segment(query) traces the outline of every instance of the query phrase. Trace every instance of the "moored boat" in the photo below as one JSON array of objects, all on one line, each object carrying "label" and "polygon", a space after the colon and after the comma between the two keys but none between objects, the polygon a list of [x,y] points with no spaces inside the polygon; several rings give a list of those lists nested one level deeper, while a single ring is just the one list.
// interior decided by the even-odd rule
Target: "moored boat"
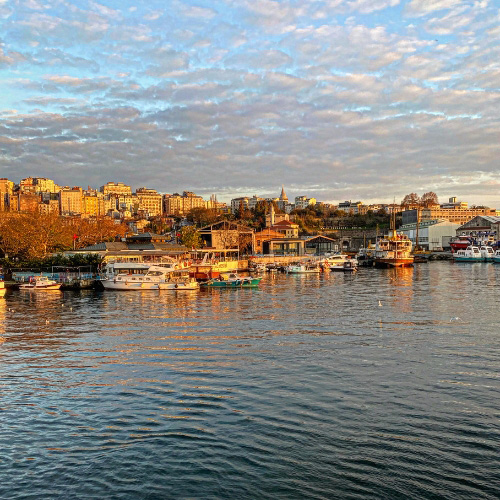
[{"label": "moored boat", "polygon": [[29,279],[29,281],[20,285],[20,290],[40,291],[43,290],[59,290],[62,284],[50,279],[46,276],[34,276]]},{"label": "moored boat", "polygon": [[414,262],[414,258],[411,254],[412,246],[411,240],[406,236],[398,233],[395,229],[391,229],[388,235],[378,240],[376,244],[375,257],[375,265],[378,267],[407,267],[412,266]]},{"label": "moored boat", "polygon": [[328,268],[332,271],[344,271],[347,269],[357,269],[358,265],[358,261],[357,259],[346,254],[339,253],[334,255],[327,258],[323,261],[323,265]]},{"label": "moored boat", "polygon": [[292,274],[316,273],[320,273],[322,268],[316,263],[306,263],[302,264],[298,264],[292,265],[286,267],[286,272]]},{"label": "moored boat", "polygon": [[111,278],[100,280],[106,290],[119,290],[123,291],[132,290],[158,290],[161,283],[165,283],[168,279],[168,277],[175,269],[175,267],[167,266],[150,266],[145,274],[140,273],[136,274],[120,273]]},{"label": "moored boat", "polygon": [[497,249],[493,257],[493,262],[498,263],[500,263],[500,249]]},{"label": "moored boat", "polygon": [[171,272],[166,281],[158,284],[159,290],[172,290],[176,291],[191,290],[198,290],[200,286],[199,282],[191,276],[188,270],[179,270]]},{"label": "moored boat", "polygon": [[453,259],[457,262],[480,262],[484,260],[478,247],[473,245],[469,245],[466,249],[460,249],[453,253]]},{"label": "moored boat", "polygon": [[261,277],[243,277],[238,275],[234,273],[230,273],[229,275],[222,275],[217,279],[213,279],[201,284],[204,286],[218,288],[242,288],[257,287],[262,279]]},{"label": "moored boat", "polygon": [[493,248],[490,246],[481,246],[479,250],[483,261],[489,262],[493,261],[494,256],[495,254]]}]

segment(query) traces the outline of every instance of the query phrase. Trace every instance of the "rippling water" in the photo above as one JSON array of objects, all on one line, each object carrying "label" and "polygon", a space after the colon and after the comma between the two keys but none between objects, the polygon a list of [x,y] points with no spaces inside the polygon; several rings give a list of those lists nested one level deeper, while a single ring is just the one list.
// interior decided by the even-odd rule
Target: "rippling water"
[{"label": "rippling water", "polygon": [[265,276],[260,289],[214,290],[195,292],[13,292],[0,299],[0,499],[83,498],[153,499],[158,498],[427,498],[500,498],[500,289],[500,266],[491,264],[454,264],[444,262],[397,270],[362,269],[355,275]]}]

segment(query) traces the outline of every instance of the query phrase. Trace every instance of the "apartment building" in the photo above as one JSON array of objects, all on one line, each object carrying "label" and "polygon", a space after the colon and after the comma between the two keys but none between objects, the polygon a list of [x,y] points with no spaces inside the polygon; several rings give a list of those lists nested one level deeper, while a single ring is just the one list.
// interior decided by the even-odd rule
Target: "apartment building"
[{"label": "apartment building", "polygon": [[158,193],[155,189],[150,189],[144,187],[136,189],[136,195],[139,201],[138,208],[146,212],[151,216],[157,216],[162,214],[162,195]]},{"label": "apartment building", "polygon": [[83,191],[81,187],[75,187],[71,188],[65,187],[61,189],[59,196],[60,207],[60,211],[61,215],[66,216],[77,215],[82,214],[83,210]]}]

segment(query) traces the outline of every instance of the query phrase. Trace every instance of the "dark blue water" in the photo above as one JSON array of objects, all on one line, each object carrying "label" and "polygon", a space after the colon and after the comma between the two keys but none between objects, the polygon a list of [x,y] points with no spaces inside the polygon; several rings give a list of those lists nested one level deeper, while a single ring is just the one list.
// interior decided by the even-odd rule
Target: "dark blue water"
[{"label": "dark blue water", "polygon": [[453,264],[444,261],[401,270],[362,269],[355,275],[266,276],[258,290],[245,289],[192,292],[13,292],[0,301],[0,493],[2,499],[38,499],[275,498],[292,499],[369,498],[492,499],[500,497],[500,266],[492,264]]}]

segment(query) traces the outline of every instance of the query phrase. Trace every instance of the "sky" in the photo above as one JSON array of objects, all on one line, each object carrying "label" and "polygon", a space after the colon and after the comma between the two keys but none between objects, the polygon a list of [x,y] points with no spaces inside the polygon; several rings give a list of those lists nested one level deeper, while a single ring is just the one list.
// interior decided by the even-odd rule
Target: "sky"
[{"label": "sky", "polygon": [[453,195],[466,202],[500,208],[500,2],[496,0],[171,0],[128,1],[0,0],[0,175],[16,182],[27,176],[49,177],[62,185],[100,186],[109,181],[154,188],[163,193],[191,191],[206,197],[214,192],[222,202],[242,195],[279,196],[283,183],[289,198],[302,195],[333,203],[345,200],[372,202],[400,201],[406,193],[436,191],[441,202]]}]

